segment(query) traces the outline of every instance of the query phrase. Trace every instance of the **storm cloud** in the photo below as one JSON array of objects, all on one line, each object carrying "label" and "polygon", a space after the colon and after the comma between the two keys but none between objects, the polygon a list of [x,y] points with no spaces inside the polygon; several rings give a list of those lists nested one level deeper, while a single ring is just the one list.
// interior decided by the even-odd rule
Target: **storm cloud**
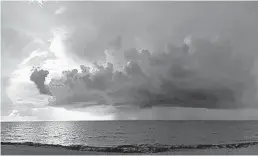
[{"label": "storm cloud", "polygon": [[36,68],[31,70],[33,71],[32,74],[30,76],[30,80],[34,82],[38,89],[41,94],[44,94],[51,95],[51,94],[48,88],[45,84],[45,80],[47,76],[49,73],[48,71],[41,69]]},{"label": "storm cloud", "polygon": [[[147,108],[157,106],[182,107],[190,107],[220,109],[247,108],[257,107],[256,100],[257,94],[256,75],[251,73],[253,72],[255,60],[248,57],[243,57],[242,53],[235,53],[228,42],[218,38],[214,39],[189,37],[187,43],[182,42],[181,46],[168,45],[165,52],[150,53],[148,50],[139,50],[132,48],[122,51],[118,49],[120,53],[116,53],[117,48],[110,48],[105,51],[112,51],[113,62],[117,59],[123,64],[122,68],[116,68],[116,64],[107,59],[107,63],[101,64],[93,62],[91,67],[81,65],[79,69],[73,69],[69,71],[63,71],[62,75],[60,79],[52,79],[49,85],[49,89],[53,96],[51,102],[51,106],[77,105],[83,103],[81,107],[100,105],[111,105],[117,107],[125,107],[129,106],[141,108]],[[48,93],[43,81],[49,72],[42,70],[34,70],[42,75],[32,76],[38,81],[34,81],[42,93]],[[115,54],[119,54],[118,58]],[[106,52],[107,55],[111,54]]]},{"label": "storm cloud", "polygon": [[[30,78],[41,94],[49,95],[49,105],[55,107],[75,108],[79,110],[85,107],[100,107],[105,106],[120,110],[123,116],[123,110],[139,110],[139,112],[155,108],[160,109],[166,107],[185,107],[196,110],[217,109],[257,108],[257,100],[258,94],[257,90],[258,74],[257,53],[258,27],[257,12],[257,2],[193,2],[80,2],[76,3],[68,2],[58,2],[65,10],[58,14],[54,14],[61,6],[55,7],[52,2],[45,2],[47,12],[41,8],[37,11],[41,18],[33,19],[37,16],[30,17],[24,14],[23,18],[31,17],[26,21],[40,21],[40,27],[34,28],[43,34],[51,33],[48,31],[56,28],[65,31],[67,36],[51,40],[51,55],[58,55],[50,60],[47,54],[43,59],[43,54],[38,56],[43,60],[37,59],[29,64],[35,66],[42,65],[40,69],[35,69]],[[170,115],[169,111],[165,114],[161,110],[158,114]],[[13,14],[11,21],[16,21]],[[9,17],[4,19],[9,22]],[[45,53],[50,54],[46,49]],[[19,11],[16,15],[23,12]]]}]

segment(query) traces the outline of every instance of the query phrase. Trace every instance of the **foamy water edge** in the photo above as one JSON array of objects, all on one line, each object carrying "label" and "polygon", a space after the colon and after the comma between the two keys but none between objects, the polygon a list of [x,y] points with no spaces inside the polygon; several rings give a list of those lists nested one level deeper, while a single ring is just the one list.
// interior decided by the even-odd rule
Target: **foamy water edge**
[{"label": "foamy water edge", "polygon": [[175,150],[190,149],[229,149],[246,148],[250,146],[253,146],[258,145],[258,142],[246,142],[238,143],[218,144],[207,144],[187,145],[175,145],[155,144],[137,144],[125,145],[121,145],[110,147],[98,147],[94,146],[76,145],[67,145],[67,146],[55,144],[46,144],[31,142],[1,142],[1,145],[23,145],[36,147],[57,148],[61,148],[70,150],[85,151],[103,152],[122,153],[154,153],[171,151]]}]

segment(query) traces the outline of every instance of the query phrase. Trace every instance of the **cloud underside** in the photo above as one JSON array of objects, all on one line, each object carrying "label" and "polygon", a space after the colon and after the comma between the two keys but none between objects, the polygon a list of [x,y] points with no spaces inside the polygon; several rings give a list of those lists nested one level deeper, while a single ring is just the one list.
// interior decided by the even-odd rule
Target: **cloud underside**
[{"label": "cloud underside", "polygon": [[164,106],[173,107],[186,107],[209,108],[219,109],[244,108],[256,107],[256,77],[252,73],[256,56],[252,53],[237,53],[227,42],[217,38],[212,40],[196,38],[190,38],[180,46],[176,46],[167,44],[165,50],[160,52],[150,52],[147,50],[139,50],[135,48],[127,49],[122,49],[122,37],[118,38],[109,43],[109,48],[105,51],[106,63],[102,64],[93,62],[91,68],[83,65],[78,69],[72,69],[69,71],[63,71],[61,78],[52,79],[49,84],[45,84],[45,79],[49,71],[35,69],[30,79],[35,82],[41,94],[48,94],[53,96],[49,100],[49,105],[56,107],[80,108],[101,105],[111,105],[118,108],[131,106],[132,107],[144,108]]}]

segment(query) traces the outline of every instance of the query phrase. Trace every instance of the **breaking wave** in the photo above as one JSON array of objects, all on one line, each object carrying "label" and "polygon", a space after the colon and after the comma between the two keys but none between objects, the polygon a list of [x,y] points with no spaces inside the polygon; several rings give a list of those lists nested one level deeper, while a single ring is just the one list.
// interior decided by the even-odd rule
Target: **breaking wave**
[{"label": "breaking wave", "polygon": [[258,142],[246,142],[238,143],[218,144],[207,144],[187,145],[175,145],[155,144],[139,144],[125,145],[121,145],[109,147],[98,147],[94,146],[78,145],[66,145],[68,146],[53,144],[46,144],[30,142],[1,142],[1,145],[24,145],[36,147],[43,147],[58,148],[62,148],[70,150],[88,151],[101,152],[125,153],[153,153],[164,152],[173,150],[192,149],[222,149],[224,148],[229,149],[246,148],[250,146],[258,145]]}]

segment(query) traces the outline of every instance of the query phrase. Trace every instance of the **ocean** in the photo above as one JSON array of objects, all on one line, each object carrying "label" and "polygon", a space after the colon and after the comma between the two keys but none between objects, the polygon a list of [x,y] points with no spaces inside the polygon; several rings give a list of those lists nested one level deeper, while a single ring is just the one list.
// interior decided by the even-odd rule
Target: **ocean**
[{"label": "ocean", "polygon": [[167,146],[175,146],[194,147],[194,145],[209,145],[236,144],[258,142],[258,121],[49,121],[45,122],[1,122],[1,143],[29,143],[31,144],[36,143],[52,145],[72,146],[74,145],[98,147],[109,147],[131,145],[145,145],[154,146],[158,145]]}]

